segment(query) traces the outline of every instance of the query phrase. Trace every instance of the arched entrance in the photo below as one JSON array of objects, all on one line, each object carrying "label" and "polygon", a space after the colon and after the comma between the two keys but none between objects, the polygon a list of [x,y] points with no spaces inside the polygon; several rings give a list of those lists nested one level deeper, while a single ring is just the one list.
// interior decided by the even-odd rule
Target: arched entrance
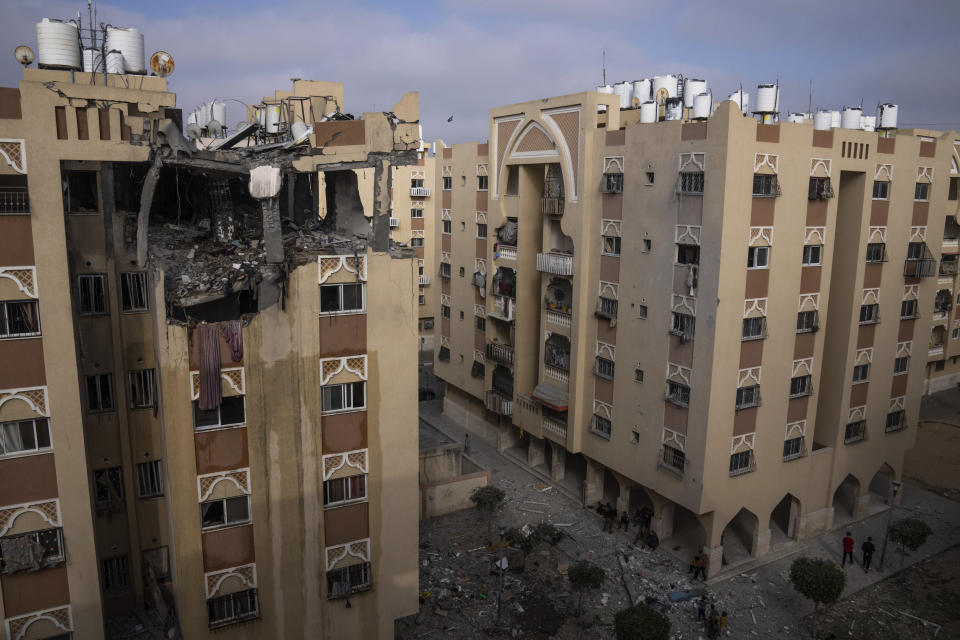
[{"label": "arched entrance", "polygon": [[756,550],[756,540],[759,522],[757,516],[747,509],[743,507],[725,527],[721,536],[721,542],[723,546],[725,559],[727,564],[734,565],[749,560],[754,554]]},{"label": "arched entrance", "polygon": [[657,526],[657,519],[663,519],[659,524],[662,547],[671,551],[678,557],[682,559],[692,559],[695,554],[702,552],[707,541],[707,533],[700,518],[693,512],[679,504],[667,501],[660,506],[660,512],[655,514],[654,526]]},{"label": "arched entrance", "polygon": [[772,549],[796,540],[798,535],[801,508],[800,501],[795,497],[788,493],[774,508],[771,512],[769,526],[771,533],[770,549]]},{"label": "arched entrance", "polygon": [[860,485],[859,479],[849,473],[844,480],[837,488],[834,493],[832,504],[834,510],[833,527],[839,527],[854,520],[857,509],[857,501]]},{"label": "arched entrance", "polygon": [[629,514],[631,518],[639,511],[645,507],[652,513],[654,510],[654,504],[650,496],[642,485],[635,485],[629,488],[629,497],[628,502],[629,510]]},{"label": "arched entrance", "polygon": [[603,500],[605,504],[609,502],[616,509],[620,492],[620,485],[612,471],[608,469],[604,469]]}]

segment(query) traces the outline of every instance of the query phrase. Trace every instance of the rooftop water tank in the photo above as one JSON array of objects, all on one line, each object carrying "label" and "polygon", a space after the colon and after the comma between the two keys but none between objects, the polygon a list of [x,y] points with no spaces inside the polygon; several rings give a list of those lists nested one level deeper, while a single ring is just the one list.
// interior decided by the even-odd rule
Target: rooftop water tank
[{"label": "rooftop water tank", "polygon": [[[609,95],[614,93],[614,88],[610,85],[597,86],[596,91],[600,93]],[[603,112],[607,111],[607,105],[601,103],[598,107],[598,111]]]},{"label": "rooftop water tank", "polygon": [[860,123],[860,128],[865,131],[874,132],[876,128],[876,122],[877,118],[874,116],[861,116]]},{"label": "rooftop water tank", "polygon": [[265,129],[267,133],[274,134],[279,133],[280,125],[280,104],[270,104],[265,106]]},{"label": "rooftop water tank", "polygon": [[255,108],[256,117],[256,121],[260,127],[265,127],[265,116],[266,110],[264,106],[259,106]]},{"label": "rooftop water tank", "polygon": [[117,50],[111,50],[107,52],[105,64],[106,73],[117,74],[124,74],[124,65],[123,56],[121,52]]},{"label": "rooftop water tank", "polygon": [[840,111],[836,110],[831,110],[831,126],[834,128],[840,128],[841,124],[841,115]]},{"label": "rooftop water tank", "polygon": [[893,129],[897,128],[898,110],[898,105],[890,103],[884,103],[879,106],[878,118],[879,122],[879,129]]},{"label": "rooftop water tank", "polygon": [[211,103],[212,119],[222,124],[226,123],[226,103],[219,101],[215,101]]},{"label": "rooftop water tank", "polygon": [[793,112],[788,115],[787,121],[791,123],[803,123],[805,120],[805,114],[796,112]]},{"label": "rooftop water tank", "polygon": [[100,50],[93,48],[84,48],[82,57],[83,63],[83,72],[102,73],[104,69],[103,62]]},{"label": "rooftop water tank", "polygon": [[135,28],[122,28],[108,27],[106,35],[106,49],[111,50],[119,50],[123,56],[124,72],[134,74],[146,74],[144,59],[144,36]]},{"label": "rooftop water tank", "polygon": [[739,90],[734,92],[733,92],[728,96],[728,100],[732,101],[737,104],[743,114],[748,113],[749,103],[749,93],[745,91]]},{"label": "rooftop water tank", "polygon": [[632,103],[634,107],[640,106],[651,99],[652,82],[648,79],[643,79],[633,82],[633,88]]},{"label": "rooftop water tank", "polygon": [[760,84],[757,88],[757,97],[756,106],[754,110],[755,113],[774,113],[779,111],[779,87],[775,84]]},{"label": "rooftop water tank", "polygon": [[656,102],[649,100],[640,104],[640,123],[652,123],[656,122],[658,108]]},{"label": "rooftop water tank", "polygon": [[620,107],[622,109],[626,109],[631,107],[631,101],[633,89],[633,86],[631,82],[621,82],[614,85],[614,93],[619,97]]},{"label": "rooftop water tank", "polygon": [[[712,105],[712,96],[708,93],[702,92],[694,97],[692,107],[692,118],[698,120],[705,120],[711,115]],[[686,95],[683,99],[686,100]]]},{"label": "rooftop water tank", "polygon": [[664,104],[667,98],[677,97],[678,87],[678,79],[676,75],[668,74],[669,75],[655,76],[652,83],[652,95],[654,100],[660,105]]},{"label": "rooftop water tank", "polygon": [[668,98],[665,103],[665,120],[672,121],[681,120],[683,116],[683,99],[678,97],[674,98]]},{"label": "rooftop water tank", "polygon": [[845,107],[841,113],[841,128],[848,129],[860,129],[860,120],[862,113],[862,109],[858,107]]},{"label": "rooftop water tank", "polygon": [[707,92],[707,84],[705,80],[697,79],[685,78],[683,84],[683,91],[684,107],[689,108],[693,107],[695,102],[695,98],[701,94]]},{"label": "rooftop water tank", "polygon": [[45,18],[36,25],[38,40],[38,66],[46,68],[55,68],[81,70],[81,55],[78,30],[76,24]]},{"label": "rooftop water tank", "polygon": [[814,125],[814,129],[816,130],[829,131],[832,127],[832,112],[828,110],[818,110],[814,115],[813,119]]}]

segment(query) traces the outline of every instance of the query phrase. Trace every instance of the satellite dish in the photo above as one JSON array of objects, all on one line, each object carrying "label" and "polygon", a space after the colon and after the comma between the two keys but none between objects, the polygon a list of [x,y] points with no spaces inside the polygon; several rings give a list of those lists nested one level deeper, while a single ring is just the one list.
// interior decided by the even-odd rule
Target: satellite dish
[{"label": "satellite dish", "polygon": [[212,119],[207,123],[206,128],[212,133],[219,133],[223,126],[220,122],[215,119]]},{"label": "satellite dish", "polygon": [[150,58],[150,68],[154,75],[161,77],[165,77],[169,76],[173,73],[175,66],[174,60],[170,54],[161,50],[153,53]]},{"label": "satellite dish", "polygon": [[22,45],[16,47],[14,52],[15,58],[19,63],[26,67],[34,61],[34,51],[28,46]]},{"label": "satellite dish", "polygon": [[189,123],[186,128],[187,136],[190,138],[195,140],[201,138],[201,130],[199,126],[194,123]]}]

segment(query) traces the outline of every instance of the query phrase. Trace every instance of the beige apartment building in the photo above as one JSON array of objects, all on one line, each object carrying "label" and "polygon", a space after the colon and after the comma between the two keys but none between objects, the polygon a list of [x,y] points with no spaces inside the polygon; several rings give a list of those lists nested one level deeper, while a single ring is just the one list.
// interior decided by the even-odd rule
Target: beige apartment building
[{"label": "beige apartment building", "polygon": [[[394,619],[417,612],[418,479],[416,375],[418,255],[389,241],[390,177],[395,168],[418,163],[418,95],[408,93],[388,112],[346,118],[342,83],[301,81],[269,98],[283,107],[279,130],[265,137],[217,134],[197,145],[181,136],[181,115],[163,77],[26,68],[18,87],[0,89],[0,582],[0,615],[6,639],[108,638],[131,618],[172,638],[392,638]],[[286,134],[298,122],[314,128],[299,145]]]},{"label": "beige apartment building", "polygon": [[948,327],[937,289],[948,287],[951,300],[955,275],[958,139],[956,132],[815,130],[810,122],[761,124],[727,100],[705,120],[639,123],[639,109],[620,109],[617,96],[588,92],[494,108],[490,115],[489,143],[457,144],[437,151],[439,305],[436,374],[448,383],[444,410],[581,496],[587,506],[610,500],[623,512],[651,508],[654,527],[665,544],[709,553],[711,573],[773,550],[884,508],[894,498],[905,451],[913,446],[929,360]]}]

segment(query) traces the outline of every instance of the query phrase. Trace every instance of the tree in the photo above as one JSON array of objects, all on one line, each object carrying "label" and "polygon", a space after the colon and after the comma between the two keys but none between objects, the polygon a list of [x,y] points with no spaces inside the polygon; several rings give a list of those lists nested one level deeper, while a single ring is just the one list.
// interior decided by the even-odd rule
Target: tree
[{"label": "tree", "polygon": [[482,486],[475,488],[471,494],[470,499],[474,503],[477,510],[486,515],[488,524],[488,543],[492,537],[492,531],[493,515],[500,511],[503,506],[505,499],[505,493],[503,490],[493,486]]},{"label": "tree", "polygon": [[614,616],[614,626],[616,640],[669,640],[670,634],[670,623],[668,618],[645,604],[641,603],[620,611]]},{"label": "tree", "polygon": [[600,588],[605,580],[606,574],[604,569],[587,561],[582,560],[575,563],[568,568],[568,578],[572,586],[579,594],[577,613],[578,618],[582,612],[582,599],[586,590]]},{"label": "tree", "polygon": [[929,526],[923,521],[915,518],[907,518],[898,520],[892,524],[889,530],[889,536],[892,541],[900,546],[901,556],[900,568],[902,571],[906,549],[914,551],[920,547],[933,532]]},{"label": "tree", "polygon": [[797,559],[791,564],[790,579],[793,586],[801,595],[814,602],[814,638],[817,634],[818,620],[821,606],[832,604],[838,600],[842,594],[846,581],[846,574],[836,563],[825,559],[802,557]]}]

